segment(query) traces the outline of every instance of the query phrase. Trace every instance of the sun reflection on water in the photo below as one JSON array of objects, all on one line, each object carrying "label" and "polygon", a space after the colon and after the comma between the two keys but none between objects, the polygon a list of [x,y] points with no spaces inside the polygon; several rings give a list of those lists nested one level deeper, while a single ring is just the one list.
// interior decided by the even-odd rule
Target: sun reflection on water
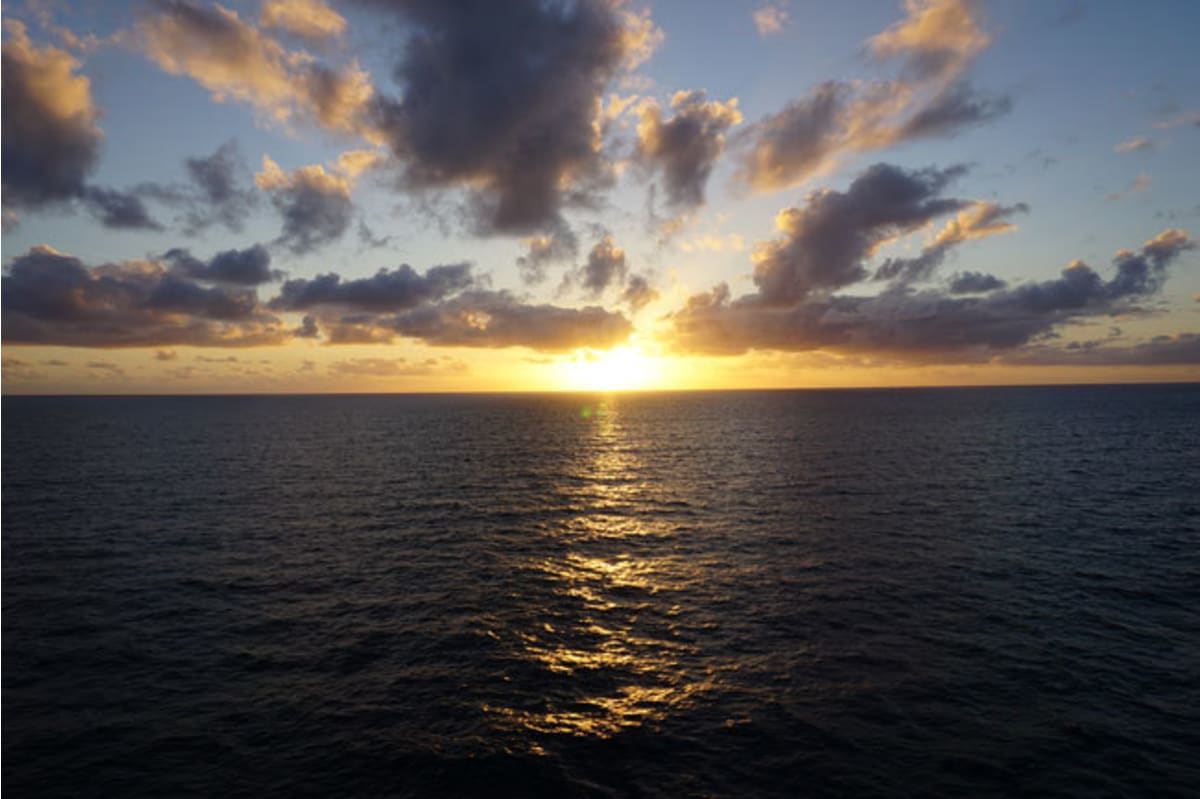
[{"label": "sun reflection on water", "polygon": [[[529,622],[515,637],[522,659],[544,670],[548,685],[542,701],[533,707],[508,707],[488,703],[484,708],[501,726],[534,735],[609,736],[661,720],[716,688],[716,675],[686,665],[698,652],[680,627],[681,596],[705,577],[701,569],[673,551],[675,532],[670,523],[644,512],[648,497],[665,490],[645,480],[636,444],[628,439],[615,403],[610,401],[581,416],[581,424],[589,425],[576,480],[569,482],[570,505],[581,509],[551,533],[559,554],[529,561],[525,567],[532,577],[550,584],[556,605],[572,611]],[[531,750],[538,751],[539,745],[530,739]]]}]

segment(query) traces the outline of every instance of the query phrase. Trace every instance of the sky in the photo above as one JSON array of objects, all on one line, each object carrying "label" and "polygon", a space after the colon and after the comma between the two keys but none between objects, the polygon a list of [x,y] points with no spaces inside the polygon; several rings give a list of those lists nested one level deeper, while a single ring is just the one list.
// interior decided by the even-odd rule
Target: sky
[{"label": "sky", "polygon": [[208,393],[528,391],[1200,381],[1200,53],[1200,5],[1188,0],[1135,3],[1092,0],[903,0],[724,2],[405,0],[171,0],[122,3],[27,0],[3,6],[2,324],[4,393]]}]

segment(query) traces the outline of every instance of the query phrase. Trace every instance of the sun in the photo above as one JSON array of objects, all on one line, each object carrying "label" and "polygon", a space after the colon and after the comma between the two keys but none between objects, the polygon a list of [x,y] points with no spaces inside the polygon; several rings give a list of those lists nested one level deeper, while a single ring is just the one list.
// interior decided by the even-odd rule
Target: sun
[{"label": "sun", "polygon": [[576,353],[572,359],[560,365],[561,383],[566,390],[579,391],[625,391],[655,388],[661,383],[662,373],[661,359],[649,356],[638,347],[623,346],[605,351],[583,351]]}]

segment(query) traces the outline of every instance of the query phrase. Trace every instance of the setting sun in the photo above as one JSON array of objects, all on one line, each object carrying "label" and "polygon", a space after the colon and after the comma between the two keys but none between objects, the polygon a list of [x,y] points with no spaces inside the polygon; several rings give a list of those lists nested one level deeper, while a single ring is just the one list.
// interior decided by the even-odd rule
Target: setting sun
[{"label": "setting sun", "polygon": [[661,358],[649,356],[639,348],[626,346],[604,351],[582,351],[561,365],[561,382],[564,389],[582,391],[623,391],[657,388],[662,386],[662,367]]}]

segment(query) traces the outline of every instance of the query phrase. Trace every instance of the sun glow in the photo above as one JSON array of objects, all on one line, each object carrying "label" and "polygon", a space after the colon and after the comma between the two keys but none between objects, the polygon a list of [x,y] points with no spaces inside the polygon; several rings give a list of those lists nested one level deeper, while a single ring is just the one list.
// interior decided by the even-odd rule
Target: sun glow
[{"label": "sun glow", "polygon": [[649,356],[639,347],[625,346],[606,351],[583,351],[576,353],[571,360],[560,365],[560,381],[565,389],[579,391],[622,391],[659,388],[662,381],[662,367],[661,358]]}]

